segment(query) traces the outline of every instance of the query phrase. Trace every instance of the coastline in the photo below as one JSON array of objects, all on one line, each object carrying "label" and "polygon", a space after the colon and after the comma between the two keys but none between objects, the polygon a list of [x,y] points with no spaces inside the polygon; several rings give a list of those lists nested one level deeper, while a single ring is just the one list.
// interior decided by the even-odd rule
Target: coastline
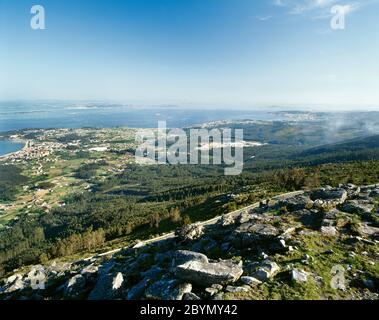
[{"label": "coastline", "polygon": [[24,146],[20,149],[19,150],[8,153],[1,155],[0,156],[0,160],[3,160],[19,152],[23,151],[27,148],[28,148],[30,140],[14,139],[15,140],[9,139],[5,139],[0,141],[7,141],[15,143],[22,143],[23,145]]}]

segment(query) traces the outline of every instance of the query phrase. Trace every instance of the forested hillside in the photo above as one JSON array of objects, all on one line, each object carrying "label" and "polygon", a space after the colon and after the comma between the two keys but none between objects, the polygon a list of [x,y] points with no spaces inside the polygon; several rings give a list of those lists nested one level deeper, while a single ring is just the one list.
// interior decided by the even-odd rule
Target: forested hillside
[{"label": "forested hillside", "polygon": [[[270,144],[257,148],[247,148],[245,152],[245,163],[243,175],[235,176],[224,176],[222,166],[165,165],[157,166],[139,166],[131,163],[113,175],[105,171],[111,161],[117,165],[118,156],[111,152],[109,159],[95,159],[89,162],[90,152],[84,159],[80,157],[81,150],[58,152],[62,158],[72,161],[77,167],[68,177],[75,177],[74,186],[83,181],[85,189],[67,189],[57,205],[48,210],[31,209],[21,213],[4,228],[0,230],[0,256],[1,272],[4,273],[24,265],[48,260],[53,258],[86,253],[109,248],[173,230],[178,226],[211,218],[283,192],[326,185],[336,186],[340,183],[353,183],[360,185],[379,182],[379,158],[378,135],[319,147],[310,147],[294,145]],[[20,166],[2,166],[0,168],[1,198],[10,202],[20,191],[23,185],[31,179],[39,192],[47,192],[59,182],[42,176],[38,178],[24,177]],[[280,131],[284,130],[283,125],[279,125]],[[51,170],[55,172],[56,168],[52,165]],[[84,141],[88,142],[86,133]]]}]

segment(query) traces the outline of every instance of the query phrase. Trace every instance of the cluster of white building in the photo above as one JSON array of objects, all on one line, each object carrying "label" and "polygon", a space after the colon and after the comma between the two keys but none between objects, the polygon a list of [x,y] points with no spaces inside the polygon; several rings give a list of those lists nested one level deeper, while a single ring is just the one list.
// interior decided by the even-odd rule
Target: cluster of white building
[{"label": "cluster of white building", "polygon": [[23,149],[5,156],[4,159],[8,162],[13,163],[17,163],[34,160],[42,159],[47,157],[57,150],[63,149],[66,147],[62,143],[54,142],[42,142],[37,144],[33,142],[28,141]]}]

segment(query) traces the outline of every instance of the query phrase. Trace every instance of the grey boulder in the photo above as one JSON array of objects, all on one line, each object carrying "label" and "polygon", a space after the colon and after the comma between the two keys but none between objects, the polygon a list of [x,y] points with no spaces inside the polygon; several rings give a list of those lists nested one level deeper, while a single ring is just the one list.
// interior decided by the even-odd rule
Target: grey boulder
[{"label": "grey boulder", "polygon": [[184,295],[192,291],[192,285],[189,283],[181,283],[176,280],[172,279],[170,280],[161,280],[156,282],[149,286],[146,290],[145,295],[147,299],[160,300],[182,300]]},{"label": "grey boulder", "polygon": [[293,269],[291,272],[291,277],[292,281],[300,283],[303,282],[307,282],[308,280],[308,275],[305,271],[296,269]]},{"label": "grey boulder", "polygon": [[240,264],[236,264],[230,261],[222,261],[215,263],[206,263],[198,261],[190,261],[177,267],[175,273],[178,278],[183,280],[192,282],[201,286],[206,286],[216,284],[227,284],[235,282],[239,279],[243,272],[243,270]]},{"label": "grey boulder", "polygon": [[86,281],[84,277],[82,275],[78,274],[70,278],[67,283],[64,289],[64,293],[66,296],[73,297],[77,297],[82,293],[86,283]]},{"label": "grey boulder", "polygon": [[104,273],[99,276],[96,284],[94,288],[90,293],[88,297],[89,300],[111,300],[119,298],[121,295],[122,285],[124,280],[122,274],[119,272],[115,274],[106,274]]},{"label": "grey boulder", "polygon": [[175,234],[181,241],[191,241],[200,238],[203,234],[203,226],[199,224],[192,224],[187,226],[181,227],[176,229]]},{"label": "grey boulder", "polygon": [[260,266],[252,275],[252,276],[260,281],[264,282],[272,278],[280,271],[280,267],[274,262],[267,260],[260,265]]},{"label": "grey boulder", "polygon": [[185,250],[179,250],[174,253],[174,256],[172,261],[172,265],[175,267],[183,264],[190,261],[198,261],[204,263],[208,263],[208,257],[203,254],[191,251]]}]

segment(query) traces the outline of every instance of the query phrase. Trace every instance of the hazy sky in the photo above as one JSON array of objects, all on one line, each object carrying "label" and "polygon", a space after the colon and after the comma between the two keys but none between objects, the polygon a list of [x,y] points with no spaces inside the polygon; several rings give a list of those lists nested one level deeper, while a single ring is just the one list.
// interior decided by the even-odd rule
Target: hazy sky
[{"label": "hazy sky", "polygon": [[[379,106],[379,2],[374,0],[351,1],[323,0],[116,0],[99,1],[89,0],[32,0],[0,0],[0,99],[75,99],[141,101],[157,103],[195,103],[249,105],[328,104],[338,106]],[[346,5],[346,30],[334,30],[330,27],[331,7],[336,4]],[[30,26],[31,8],[35,4],[42,4],[46,11],[46,30],[32,30]]]}]

